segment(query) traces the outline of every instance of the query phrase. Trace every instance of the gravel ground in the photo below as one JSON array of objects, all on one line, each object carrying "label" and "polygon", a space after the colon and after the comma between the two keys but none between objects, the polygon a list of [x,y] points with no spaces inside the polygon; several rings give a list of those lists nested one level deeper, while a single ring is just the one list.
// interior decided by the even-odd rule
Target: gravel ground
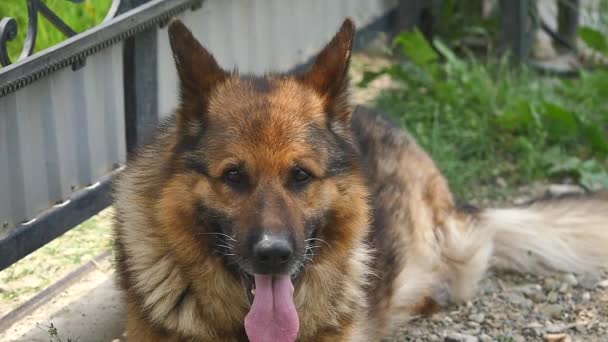
[{"label": "gravel ground", "polygon": [[402,331],[396,336],[395,341],[409,341],[482,342],[491,341],[512,342],[535,341],[561,342],[572,341],[608,341],[608,277],[597,278],[587,277],[577,277],[571,274],[565,274],[548,277],[507,273],[491,273],[481,283],[479,295],[465,304],[449,306],[433,316],[415,319]]}]

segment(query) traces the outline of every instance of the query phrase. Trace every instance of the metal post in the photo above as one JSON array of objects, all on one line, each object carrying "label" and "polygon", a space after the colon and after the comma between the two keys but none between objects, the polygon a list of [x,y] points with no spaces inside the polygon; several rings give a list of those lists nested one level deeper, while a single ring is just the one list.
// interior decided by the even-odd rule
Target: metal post
[{"label": "metal post", "polygon": [[513,58],[517,61],[524,62],[528,60],[532,37],[531,30],[533,22],[529,19],[534,16],[530,15],[531,3],[529,0],[500,0],[500,17],[503,47],[507,48],[510,52]]},{"label": "metal post", "polygon": [[430,1],[426,0],[402,0],[398,2],[397,11],[397,22],[395,26],[396,31],[395,34],[405,31],[409,31],[416,27],[418,27],[427,39],[432,39],[433,32],[435,28],[434,18],[436,6],[437,8],[441,2],[440,0],[434,0]]},{"label": "metal post", "polygon": [[571,46],[576,47],[577,27],[578,29],[579,16],[580,0],[558,0],[558,31],[561,37]]},{"label": "metal post", "polygon": [[[124,46],[124,80],[125,102],[125,117],[127,152],[131,153],[137,145],[146,139],[152,132],[158,121],[157,76],[157,29],[154,25],[149,30],[141,32],[125,41]],[[120,11],[130,10],[151,0],[124,0],[125,6]]]}]

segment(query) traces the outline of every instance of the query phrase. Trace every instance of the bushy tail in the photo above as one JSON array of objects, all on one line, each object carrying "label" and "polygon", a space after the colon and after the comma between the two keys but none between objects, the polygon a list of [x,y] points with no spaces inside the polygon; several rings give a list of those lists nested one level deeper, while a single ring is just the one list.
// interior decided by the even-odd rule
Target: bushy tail
[{"label": "bushy tail", "polygon": [[525,272],[546,273],[552,271],[558,271],[579,273],[594,272],[601,268],[608,266],[608,198],[574,196],[560,199],[541,201],[525,207],[509,209],[490,209],[483,212],[479,222],[483,229],[488,229],[494,232],[494,264],[499,267]]},{"label": "bushy tail", "polygon": [[452,299],[461,300],[471,296],[476,284],[490,266],[522,272],[532,272],[538,274],[545,274],[553,272],[570,272],[580,274],[597,272],[608,266],[608,196],[602,195],[594,196],[572,196],[535,202],[526,206],[504,209],[485,209],[472,218],[465,227],[454,228],[443,247],[447,260],[450,275]]}]

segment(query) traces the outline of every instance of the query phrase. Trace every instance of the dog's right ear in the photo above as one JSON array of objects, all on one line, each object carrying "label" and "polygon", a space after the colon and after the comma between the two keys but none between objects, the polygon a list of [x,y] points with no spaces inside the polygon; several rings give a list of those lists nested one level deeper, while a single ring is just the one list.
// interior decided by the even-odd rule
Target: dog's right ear
[{"label": "dog's right ear", "polygon": [[[215,59],[196,39],[188,28],[179,19],[172,19],[168,26],[169,38],[176,66],[180,81],[180,89],[182,106],[195,107],[185,111],[184,115],[198,116],[205,112],[208,104],[209,96],[211,92],[219,82],[223,81],[228,75],[218,64]],[[195,119],[195,117],[190,117],[190,119]]]}]

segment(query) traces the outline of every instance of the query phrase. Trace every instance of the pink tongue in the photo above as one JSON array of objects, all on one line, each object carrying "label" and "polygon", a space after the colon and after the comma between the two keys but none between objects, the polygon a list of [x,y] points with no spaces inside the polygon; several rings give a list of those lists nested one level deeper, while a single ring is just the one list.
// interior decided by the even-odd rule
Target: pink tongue
[{"label": "pink tongue", "polygon": [[251,342],[292,342],[296,339],[299,329],[299,322],[293,299],[294,289],[289,275],[283,276],[255,275],[255,294],[252,306],[245,319],[245,327],[247,335]]}]

